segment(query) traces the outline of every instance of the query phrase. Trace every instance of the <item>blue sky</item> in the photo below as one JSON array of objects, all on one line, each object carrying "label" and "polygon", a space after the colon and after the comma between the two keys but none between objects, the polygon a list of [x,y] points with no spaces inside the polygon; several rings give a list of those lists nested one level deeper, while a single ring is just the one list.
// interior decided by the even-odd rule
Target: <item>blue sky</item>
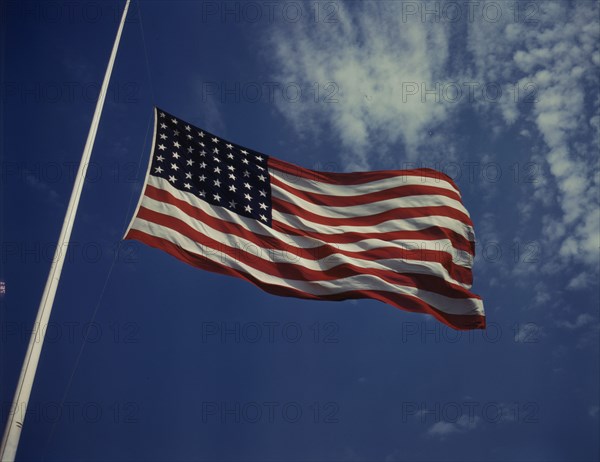
[{"label": "blue sky", "polygon": [[[573,461],[599,459],[599,306],[598,285],[600,238],[598,129],[600,125],[598,83],[600,60],[598,10],[596,2],[407,2],[227,3],[159,0],[134,3],[125,28],[80,205],[17,456],[17,460],[399,461]],[[269,296],[243,281],[196,270],[157,250],[133,242],[119,243],[137,201],[149,155],[153,104],[234,142],[309,168],[338,171],[426,166],[442,169],[458,182],[478,236],[473,290],[484,298],[489,329],[460,335],[424,315],[406,313],[374,301],[314,302]],[[1,279],[7,287],[0,299],[0,384],[2,420],[6,418],[85,140],[124,2],[6,2],[2,2],[1,210]]]}]

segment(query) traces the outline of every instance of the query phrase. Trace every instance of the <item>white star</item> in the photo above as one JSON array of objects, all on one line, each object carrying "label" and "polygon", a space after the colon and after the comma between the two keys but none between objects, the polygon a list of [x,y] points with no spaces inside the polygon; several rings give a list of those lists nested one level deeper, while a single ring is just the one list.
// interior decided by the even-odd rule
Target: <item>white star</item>
[{"label": "white star", "polygon": [[236,179],[235,175],[230,173],[228,176],[230,179],[234,180]]},{"label": "white star", "polygon": [[265,176],[261,174],[261,175],[258,176],[258,177],[261,181],[265,181],[266,179],[266,177]]},{"label": "white star", "polygon": [[231,171],[234,171],[235,169],[235,167],[231,165],[230,164],[227,168]]},{"label": "white star", "polygon": [[175,163],[171,163],[171,169],[175,170],[176,172],[179,168]]},{"label": "white star", "polygon": [[227,156],[227,158],[232,159],[234,158],[233,154],[229,153]]},{"label": "white star", "polygon": [[206,135],[203,133],[205,132],[201,131],[197,133],[199,134],[198,135],[202,138]]},{"label": "white star", "polygon": [[164,118],[165,117],[165,113],[163,112],[161,112],[160,115],[161,118]]},{"label": "white star", "polygon": [[192,130],[190,129],[192,128],[188,125],[186,125],[185,129],[188,131]]},{"label": "white star", "polygon": [[192,135],[188,134],[187,133],[186,137],[191,140],[193,138]]},{"label": "white star", "polygon": [[213,153],[218,154],[219,152],[218,148],[214,148],[213,151]]},{"label": "white star", "polygon": [[201,190],[203,191],[199,191],[199,193],[198,193],[200,197],[205,197],[206,194],[205,191]]},{"label": "white star", "polygon": [[233,200],[232,199],[229,203],[229,207],[234,208],[236,208],[234,207],[238,204]]},{"label": "white star", "polygon": [[168,126],[164,123],[161,123],[161,128],[166,129],[167,127]]},{"label": "white star", "polygon": [[190,172],[186,172],[185,177],[186,175],[186,179],[191,179],[192,177],[192,173]]},{"label": "white star", "polygon": [[169,176],[169,180],[167,180],[173,183],[175,183],[176,179],[175,176],[171,175]]},{"label": "white star", "polygon": [[187,150],[189,153],[192,153],[194,149],[192,148],[194,147],[188,147]]},{"label": "white star", "polygon": [[215,166],[214,172],[219,174],[220,172],[221,174],[221,169],[217,166],[216,168]]},{"label": "white star", "polygon": [[160,138],[162,139],[166,139],[168,137],[164,134],[160,134]]},{"label": "white star", "polygon": [[244,208],[244,210],[248,212],[249,213],[251,213],[252,209],[253,208],[249,205],[246,205]]},{"label": "white star", "polygon": [[166,150],[166,146],[165,146],[161,144],[161,145],[158,146],[159,150]]},{"label": "white star", "polygon": [[155,173],[162,173],[163,171],[163,169],[159,166],[155,168]]},{"label": "white star", "polygon": [[261,219],[266,222],[267,221],[267,217],[266,216],[261,214],[260,216],[260,220]]},{"label": "white star", "polygon": [[251,194],[244,194],[244,198],[249,201],[252,200],[251,196],[249,195]]},{"label": "white star", "polygon": [[260,162],[263,160],[263,157],[259,156],[256,156],[256,160]]},{"label": "white star", "polygon": [[219,202],[221,198],[219,194],[213,194],[213,196],[214,200],[218,202],[218,200]]},{"label": "white star", "polygon": [[246,170],[245,172],[244,170],[244,177],[248,177],[250,176],[250,172]]},{"label": "white star", "polygon": [[203,150],[200,152],[200,156],[205,157],[206,153],[207,152]]},{"label": "white star", "polygon": [[249,163],[248,159],[244,158],[243,160],[242,158],[242,162],[245,164],[248,164]]},{"label": "white star", "polygon": [[192,166],[194,162],[192,159],[188,159],[186,162],[188,166]]},{"label": "white star", "polygon": [[156,158],[157,161],[162,162],[164,159],[165,158],[161,155],[158,155]]},{"label": "white star", "polygon": [[201,142],[198,144],[202,147],[205,147],[205,144],[202,142]]},{"label": "white star", "polygon": [[177,119],[173,118],[172,120],[171,118],[172,123],[176,125],[178,123]]},{"label": "white star", "polygon": [[220,187],[221,183],[218,179],[216,180],[214,180],[214,184],[216,187]]},{"label": "white star", "polygon": [[202,162],[199,164],[200,168],[206,168],[207,164],[204,162]]},{"label": "white star", "polygon": [[260,190],[259,192],[262,197],[266,197],[266,192],[264,190]]},{"label": "white star", "polygon": [[214,161],[218,163],[222,162],[220,160],[220,159],[214,156],[213,157]]},{"label": "white star", "polygon": [[206,176],[202,175],[199,176],[199,181],[202,182],[206,180]]},{"label": "white star", "polygon": [[178,148],[180,147],[180,143],[177,141],[175,141],[174,144],[174,146]]},{"label": "white star", "polygon": [[226,144],[226,146],[228,149],[232,149],[233,146],[230,144]]},{"label": "white star", "polygon": [[179,132],[180,133],[178,130],[174,130],[174,132],[173,132],[175,136],[179,136]]},{"label": "white star", "polygon": [[265,210],[267,209],[267,205],[263,203],[261,203],[259,204],[260,208]]},{"label": "white star", "polygon": [[245,150],[241,150],[241,153],[245,155],[249,153]]},{"label": "white star", "polygon": [[244,187],[248,189],[251,189],[252,188],[250,184],[248,183],[244,183]]},{"label": "white star", "polygon": [[262,167],[258,165],[255,166],[262,171],[266,170]]},{"label": "white star", "polygon": [[216,142],[217,144],[219,140],[215,137],[213,137],[211,141],[216,144]]},{"label": "white star", "polygon": [[229,187],[229,191],[235,192],[236,191],[236,187],[234,185],[230,185]]},{"label": "white star", "polygon": [[186,189],[191,189],[191,185],[189,183],[185,183],[184,186]]},{"label": "white star", "polygon": [[172,158],[173,157],[177,159],[181,156],[176,152],[173,152],[172,154]]}]

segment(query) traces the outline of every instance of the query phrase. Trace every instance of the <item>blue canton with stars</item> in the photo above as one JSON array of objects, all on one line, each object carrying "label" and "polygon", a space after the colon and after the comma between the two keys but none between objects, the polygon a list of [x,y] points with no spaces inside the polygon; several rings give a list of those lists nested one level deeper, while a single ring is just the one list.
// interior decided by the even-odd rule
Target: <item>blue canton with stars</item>
[{"label": "blue canton with stars", "polygon": [[268,156],[230,142],[192,125],[162,110],[157,108],[158,117],[156,131],[156,136],[150,175],[168,180],[173,187],[191,194],[213,205],[223,207],[231,211],[271,226],[271,192],[270,179],[267,167]]}]

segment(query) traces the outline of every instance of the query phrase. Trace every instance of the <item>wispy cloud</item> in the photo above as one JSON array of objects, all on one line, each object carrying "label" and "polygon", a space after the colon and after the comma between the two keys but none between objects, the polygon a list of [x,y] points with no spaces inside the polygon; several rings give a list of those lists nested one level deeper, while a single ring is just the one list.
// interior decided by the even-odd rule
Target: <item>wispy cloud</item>
[{"label": "wispy cloud", "polygon": [[597,350],[598,346],[600,330],[600,323],[597,317],[586,313],[580,313],[573,321],[569,320],[559,320],[555,323],[558,327],[572,331],[576,334],[575,338],[577,339],[576,347],[579,349],[583,349],[592,348]]},{"label": "wispy cloud", "polygon": [[520,325],[514,336],[514,341],[519,344],[537,343],[540,337],[545,335],[543,330],[538,324],[532,323],[525,323]]},{"label": "wispy cloud", "polygon": [[560,321],[557,323],[560,327],[564,327],[571,330],[575,330],[588,325],[595,322],[596,318],[587,313],[583,313],[578,315],[574,321]]},{"label": "wispy cloud", "polygon": [[600,170],[598,164],[598,129],[600,101],[598,97],[598,67],[600,63],[598,4],[594,2],[551,2],[539,3],[538,15],[533,22],[511,22],[509,17],[499,24],[476,20],[469,26],[469,47],[477,75],[508,85],[517,81],[519,88],[530,87],[535,96],[535,103],[493,108],[499,116],[490,123],[508,126],[518,120],[530,124],[545,147],[541,158],[547,166],[551,181],[541,181],[535,184],[534,198],[542,205],[547,206],[544,218],[544,236],[546,245],[556,257],[544,270],[555,273],[557,260],[564,266],[572,262],[596,266],[600,253],[600,209],[597,191],[600,184]]},{"label": "wispy cloud", "polygon": [[346,149],[344,157],[348,169],[367,168],[377,162],[377,155],[384,157],[389,144],[401,141],[405,148],[405,158],[415,159],[418,149],[431,143],[449,142],[447,138],[440,139],[437,128],[447,119],[452,106],[441,104],[430,95],[426,101],[422,101],[422,84],[431,89],[433,84],[447,78],[447,67],[449,56],[449,29],[443,24],[431,24],[420,21],[403,21],[401,2],[358,2],[350,4],[338,3],[336,22],[286,25],[275,32],[270,43],[278,71],[278,79],[289,82],[316,82],[322,85],[331,81],[339,90],[336,94],[337,103],[305,104],[292,104],[280,102],[281,113],[301,132],[317,130],[323,124],[335,133]]},{"label": "wispy cloud", "polygon": [[593,277],[588,273],[584,271],[579,274],[571,279],[567,285],[567,289],[577,290],[586,288],[594,283]]},{"label": "wispy cloud", "polygon": [[475,429],[479,424],[482,419],[478,416],[474,416],[471,418],[465,415],[463,415],[454,422],[439,421],[432,425],[427,431],[428,436],[436,437],[443,439],[448,436],[455,433],[463,433]]}]

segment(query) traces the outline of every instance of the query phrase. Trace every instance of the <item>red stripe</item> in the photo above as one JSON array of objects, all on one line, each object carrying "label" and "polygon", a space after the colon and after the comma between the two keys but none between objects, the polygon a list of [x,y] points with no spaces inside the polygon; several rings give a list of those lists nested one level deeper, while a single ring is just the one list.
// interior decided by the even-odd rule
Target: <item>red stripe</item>
[{"label": "red stripe", "polygon": [[148,185],[145,195],[157,201],[167,203],[176,207],[193,219],[206,224],[216,230],[243,238],[261,247],[279,249],[292,255],[313,260],[319,260],[334,254],[341,254],[349,257],[365,260],[396,259],[420,260],[439,263],[446,269],[453,279],[465,284],[472,284],[472,273],[470,269],[456,264],[452,261],[452,257],[447,252],[422,249],[405,249],[390,246],[376,247],[366,250],[357,252],[340,249],[326,243],[320,246],[308,249],[296,247],[270,235],[259,235],[233,223],[213,217],[201,209],[175,197],[167,191]]},{"label": "red stripe", "polygon": [[319,215],[297,206],[278,197],[272,197],[272,207],[279,212],[286,213],[302,218],[304,218],[312,222],[332,226],[375,226],[386,221],[394,220],[435,216],[443,216],[457,220],[469,226],[473,226],[471,220],[468,216],[454,208],[446,206],[436,206],[414,207],[398,208],[371,215],[339,218]]},{"label": "red stripe", "polygon": [[412,169],[406,170],[387,170],[364,172],[340,173],[321,172],[303,168],[269,156],[268,161],[268,166],[281,172],[314,181],[332,184],[345,185],[353,185],[362,184],[395,177],[410,176],[435,179],[447,182],[459,192],[459,189],[451,178],[447,175],[439,171],[427,168]]},{"label": "red stripe", "polygon": [[174,230],[203,246],[216,250],[234,259],[242,262],[258,270],[275,277],[291,280],[306,281],[323,281],[340,279],[358,275],[371,275],[391,284],[417,288],[455,299],[480,298],[462,287],[436,276],[425,274],[397,273],[392,271],[372,268],[364,268],[348,263],[344,263],[329,269],[317,271],[293,263],[281,262],[273,262],[239,248],[232,247],[218,241],[198,231],[180,219],[151,210],[141,206],[138,212],[138,217],[145,220]]},{"label": "red stripe", "polygon": [[336,294],[315,296],[296,289],[276,285],[262,282],[250,274],[209,260],[204,257],[186,251],[168,241],[131,228],[125,239],[134,239],[164,251],[177,258],[195,267],[221,274],[242,278],[252,283],[265,291],[276,295],[317,300],[328,300],[335,301],[350,299],[373,298],[407,311],[428,313],[450,327],[461,330],[485,328],[485,316],[477,315],[457,315],[444,313],[416,297],[382,291],[362,290],[357,290]]}]

